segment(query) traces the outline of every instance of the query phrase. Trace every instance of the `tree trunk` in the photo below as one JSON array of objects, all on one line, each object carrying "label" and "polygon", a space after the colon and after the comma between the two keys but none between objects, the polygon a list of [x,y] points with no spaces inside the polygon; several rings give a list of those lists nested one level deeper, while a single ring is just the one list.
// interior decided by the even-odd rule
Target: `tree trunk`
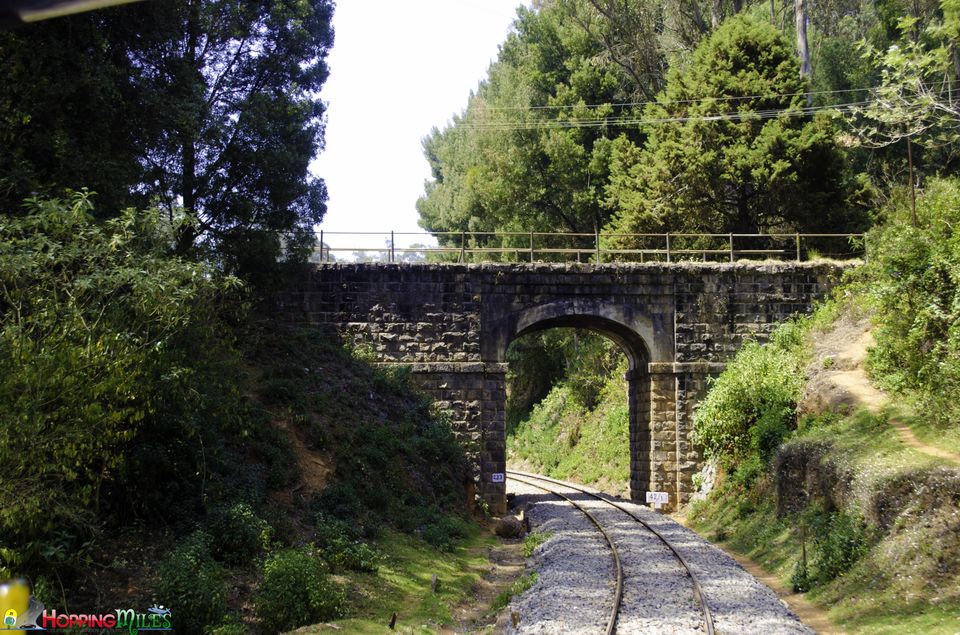
[{"label": "tree trunk", "polygon": [[776,24],[775,0],[770,0],[770,22],[772,26],[775,26]]},{"label": "tree trunk", "polygon": [[[181,132],[181,173],[180,194],[184,209],[191,214],[198,215],[196,192],[197,194],[196,172],[197,164],[196,142],[192,126]],[[199,62],[197,58],[197,51],[199,43],[199,11],[198,0],[193,0],[190,6],[189,21],[187,25],[188,33],[185,56],[189,66],[199,72]],[[177,252],[183,254],[191,250],[196,236],[196,230],[191,226],[185,226],[180,232],[177,238]]]},{"label": "tree trunk", "polygon": [[722,0],[713,0],[711,8],[711,21],[713,30],[716,30],[722,21],[723,17],[722,10]]},{"label": "tree trunk", "polygon": [[[810,79],[812,76],[812,70],[807,34],[807,29],[806,0],[795,0],[795,16],[796,26],[797,48],[800,59],[801,67],[800,72],[802,77]],[[809,93],[807,96],[807,106],[812,105],[812,97]]]}]

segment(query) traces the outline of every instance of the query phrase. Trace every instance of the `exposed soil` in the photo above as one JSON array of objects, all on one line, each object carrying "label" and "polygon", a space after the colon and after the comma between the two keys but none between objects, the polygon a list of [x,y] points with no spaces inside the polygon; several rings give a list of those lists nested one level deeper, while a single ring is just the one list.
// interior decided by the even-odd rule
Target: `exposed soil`
[{"label": "exposed soil", "polygon": [[[778,577],[765,571],[764,569],[747,557],[730,550],[724,548],[725,552],[732,557],[749,573],[758,579],[775,592],[778,596],[801,620],[805,624],[816,631],[820,635],[845,635],[846,631],[840,629],[830,622],[825,612],[807,600],[804,594],[794,592],[780,581]],[[723,548],[721,544],[713,543],[718,547]]]},{"label": "exposed soil", "polygon": [[[848,310],[835,322],[830,332],[817,334],[814,344],[814,355],[806,370],[808,381],[807,388],[798,408],[801,413],[806,412],[817,413],[829,410],[848,412],[860,407],[865,407],[876,414],[889,402],[889,396],[871,383],[864,369],[868,349],[875,344],[869,318],[863,315],[857,315]],[[950,461],[960,467],[960,455],[922,442],[914,434],[906,424],[895,418],[891,418],[890,423],[896,430],[903,444],[920,452]]]},{"label": "exposed soil", "polygon": [[501,543],[490,548],[488,556],[492,566],[474,586],[472,598],[453,608],[452,613],[457,624],[443,628],[440,632],[446,635],[479,632],[499,632],[495,625],[498,615],[493,611],[492,606],[498,595],[512,584],[525,570],[525,560],[522,554],[522,539],[502,539]]}]

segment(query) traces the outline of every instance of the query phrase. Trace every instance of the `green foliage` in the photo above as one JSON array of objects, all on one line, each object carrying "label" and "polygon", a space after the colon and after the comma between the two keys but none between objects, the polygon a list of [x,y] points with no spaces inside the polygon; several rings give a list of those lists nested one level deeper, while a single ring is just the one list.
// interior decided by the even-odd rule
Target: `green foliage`
[{"label": "green foliage", "polygon": [[592,410],[581,404],[581,393],[571,385],[582,380],[572,374],[561,379],[541,402],[511,430],[508,436],[508,447],[511,458],[518,458],[533,465],[538,471],[559,478],[575,478],[587,483],[603,482],[612,487],[625,488],[629,478],[629,406],[623,378],[626,368],[626,359],[620,354],[613,371],[609,371]]},{"label": "green foliage", "polygon": [[[497,230],[590,232],[606,223],[610,213],[601,204],[608,172],[610,140],[619,132],[603,126],[569,127],[550,125],[553,120],[587,119],[596,122],[619,111],[612,104],[629,101],[638,89],[628,71],[604,52],[605,45],[627,36],[652,50],[645,56],[629,56],[629,67],[643,79],[645,89],[658,84],[660,55],[655,29],[657,10],[641,11],[619,6],[617,12],[638,27],[642,22],[654,37],[644,38],[618,31],[587,2],[548,2],[531,9],[519,8],[514,33],[509,34],[496,61],[462,115],[454,117],[453,125],[443,130],[434,129],[423,145],[434,176],[417,205],[422,226],[432,231],[466,231],[468,245],[514,247],[522,251],[527,238],[523,236],[503,237],[497,241],[468,232]],[[578,243],[554,246],[589,248],[591,240],[584,236]],[[458,244],[459,237],[440,236],[441,243]]]},{"label": "green foliage", "polygon": [[960,181],[952,179],[930,179],[916,205],[920,227],[912,227],[906,220],[910,215],[904,204],[891,211],[888,223],[870,233],[868,241],[870,261],[862,273],[862,286],[873,302],[877,327],[874,332],[877,344],[870,352],[869,363],[870,372],[888,387],[915,393],[931,416],[943,424],[954,421],[960,411],[960,306],[960,236],[954,229],[960,218]]},{"label": "green foliage", "polygon": [[899,40],[882,51],[868,43],[863,43],[864,54],[880,71],[880,85],[871,93],[869,105],[861,111],[862,118],[857,130],[866,143],[884,146],[908,137],[931,147],[954,145],[959,141],[956,130],[960,114],[953,95],[957,88],[955,51],[960,39],[960,5],[954,0],[940,0],[941,18],[924,23],[915,11],[895,16]]},{"label": "green foliage", "polygon": [[317,515],[316,524],[316,534],[317,545],[327,563],[334,569],[364,572],[374,572],[378,570],[382,556],[377,550],[369,545],[359,541],[359,532],[352,524],[322,512]]},{"label": "green foliage", "polygon": [[522,553],[525,558],[530,558],[537,547],[547,541],[553,535],[552,532],[535,531],[529,533],[524,539],[522,547]]},{"label": "green foliage", "polygon": [[240,502],[228,507],[219,508],[212,512],[207,524],[207,529],[213,537],[212,553],[216,558],[232,564],[248,564],[269,548],[271,539],[271,527],[267,522],[259,518],[249,504]]},{"label": "green foliage", "polygon": [[791,590],[796,593],[804,593],[810,590],[812,586],[812,582],[811,577],[807,563],[802,560],[796,563],[795,567],[790,579]]},{"label": "green foliage", "polygon": [[267,560],[264,566],[263,578],[255,601],[255,608],[257,616],[269,632],[280,632],[319,621],[326,621],[343,616],[345,596],[343,591],[327,578],[323,563],[315,553],[304,549],[287,549],[276,554]]},{"label": "green foliage", "polygon": [[510,602],[514,596],[520,595],[534,586],[538,580],[538,573],[534,571],[516,578],[508,589],[498,594],[491,606],[492,610],[498,611],[506,607]]},{"label": "green foliage", "polygon": [[422,536],[425,541],[443,551],[452,551],[456,546],[459,540],[467,537],[470,532],[470,526],[464,519],[454,516],[443,516],[425,525],[422,532]]},{"label": "green foliage", "polygon": [[815,567],[814,584],[825,584],[846,573],[866,551],[868,546],[868,537],[865,523],[860,515],[844,512],[834,512],[816,515],[813,525],[813,550]]},{"label": "green foliage", "polygon": [[[769,344],[746,343],[713,384],[706,398],[700,402],[694,416],[694,439],[703,446],[707,456],[720,458],[731,468],[744,461],[744,471],[756,475],[763,462],[767,461],[793,427],[794,408],[804,386],[802,344],[806,328],[801,321],[782,324],[772,335]],[[745,461],[752,456],[758,460],[751,463]]]},{"label": "green foliage", "polygon": [[271,407],[275,417],[291,422],[309,450],[323,454],[334,470],[327,486],[311,500],[313,510],[350,523],[362,535],[371,538],[384,523],[412,531],[422,524],[422,510],[462,513],[466,505],[467,465],[463,447],[455,438],[446,419],[434,411],[433,403],[414,386],[408,371],[375,368],[313,330],[291,329],[260,333],[253,359],[262,366],[262,377],[285,382],[291,400]]},{"label": "green foliage", "polygon": [[221,567],[213,561],[210,552],[211,536],[198,530],[186,538],[161,564],[157,572],[158,580],[155,592],[161,603],[176,607],[172,619],[175,632],[187,635],[202,635],[207,626],[220,623],[226,611],[227,587]]},{"label": "green foliage", "polygon": [[[235,356],[222,330],[220,312],[236,281],[219,275],[211,266],[186,262],[167,254],[173,231],[152,211],[136,214],[132,210],[102,225],[92,221],[88,195],[75,193],[70,200],[31,201],[24,215],[0,218],[0,509],[0,531],[4,545],[0,568],[20,569],[64,559],[43,547],[52,535],[61,536],[62,553],[80,553],[82,538],[97,528],[95,518],[146,514],[173,502],[186,511],[196,504],[204,484],[195,479],[205,463],[199,439],[218,424],[238,419],[237,388],[231,383]],[[30,448],[43,448],[43,461],[37,460]]]},{"label": "green foliage", "polygon": [[[745,17],[730,18],[697,48],[688,66],[671,69],[664,91],[644,110],[644,118],[658,122],[649,125],[647,142],[641,148],[624,138],[615,141],[607,203],[619,213],[611,227],[617,232],[683,231],[692,232],[734,232],[838,230],[857,228],[859,218],[839,205],[845,200],[844,164],[835,142],[836,129],[828,118],[795,116],[805,104],[806,81],[801,77],[794,49],[773,26]],[[755,113],[766,110],[781,110],[792,114],[764,119]],[[615,238],[613,243],[634,245],[636,238]]]},{"label": "green foliage", "polygon": [[528,417],[533,406],[547,396],[553,385],[561,381],[570,391],[572,396],[582,407],[591,410],[595,408],[611,375],[619,371],[623,352],[607,337],[581,329],[560,328],[521,337],[511,343],[507,353],[507,360],[510,364],[507,376],[507,428],[509,434],[523,418]]},{"label": "green foliage", "polygon": [[[64,188],[92,187],[104,194],[107,213],[129,206],[161,205],[171,221],[185,208],[199,219],[199,224],[180,227],[176,239],[181,254],[191,250],[202,234],[217,236],[203,248],[214,246],[226,268],[265,283],[280,257],[300,250],[325,211],[326,185],[308,172],[308,165],[322,146],[324,105],[317,94],[328,76],[326,55],[333,42],[332,1],[233,3],[199,2],[138,3],[104,12],[91,12],[0,33],[0,80],[7,89],[0,101],[0,142],[6,150],[0,158],[0,204],[11,212],[32,192],[59,193]],[[277,232],[296,232],[299,237],[281,242]]]}]

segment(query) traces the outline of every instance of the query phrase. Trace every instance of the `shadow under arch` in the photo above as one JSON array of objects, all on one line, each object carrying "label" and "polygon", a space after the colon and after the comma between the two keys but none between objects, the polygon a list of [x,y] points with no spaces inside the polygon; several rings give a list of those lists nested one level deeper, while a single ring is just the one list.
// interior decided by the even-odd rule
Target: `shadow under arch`
[{"label": "shadow under arch", "polygon": [[[495,351],[497,361],[504,362],[509,344],[521,336],[559,327],[569,327],[589,330],[607,337],[619,346],[628,359],[628,371],[626,375],[629,412],[630,494],[633,500],[642,502],[645,492],[651,488],[653,466],[651,426],[651,378],[649,371],[649,362],[671,361],[673,355],[672,334],[649,317],[626,306],[592,301],[572,300],[553,302],[519,310],[498,321],[493,334],[497,347]],[[669,337],[669,345],[664,340]]]},{"label": "shadow under arch", "polygon": [[671,361],[673,356],[672,340],[663,325],[658,324],[651,318],[627,306],[603,302],[576,299],[548,303],[522,309],[500,319],[494,328],[492,341],[496,349],[488,352],[489,357],[499,362],[505,361],[507,349],[512,341],[524,335],[552,328],[567,327],[586,329],[608,337],[620,347],[628,358],[629,370],[646,374],[648,362]]}]

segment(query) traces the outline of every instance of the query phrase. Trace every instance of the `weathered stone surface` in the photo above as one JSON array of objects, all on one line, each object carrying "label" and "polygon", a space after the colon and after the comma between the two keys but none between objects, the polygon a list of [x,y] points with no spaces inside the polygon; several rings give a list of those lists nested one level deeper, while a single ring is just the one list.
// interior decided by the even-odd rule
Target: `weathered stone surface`
[{"label": "weathered stone surface", "polygon": [[505,485],[493,476],[504,472],[505,379],[507,346],[517,336],[555,327],[583,327],[604,333],[620,345],[629,359],[631,489],[634,499],[643,501],[645,490],[668,491],[672,503],[689,501],[700,454],[690,441],[694,406],[707,390],[707,379],[717,374],[747,339],[765,340],[778,323],[798,312],[805,312],[836,283],[846,266],[830,263],[724,263],[585,264],[417,264],[327,264],[316,268],[300,286],[277,302],[278,318],[340,333],[348,342],[368,346],[380,363],[409,365],[420,385],[450,416],[473,461],[479,491],[497,514],[505,509]]}]

